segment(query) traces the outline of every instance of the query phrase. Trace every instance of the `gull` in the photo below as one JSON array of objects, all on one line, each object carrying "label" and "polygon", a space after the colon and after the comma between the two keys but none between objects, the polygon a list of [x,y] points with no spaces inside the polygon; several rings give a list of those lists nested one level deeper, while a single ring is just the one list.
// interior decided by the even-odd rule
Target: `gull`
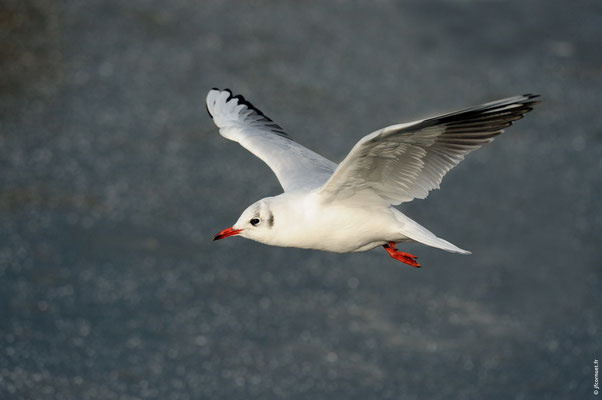
[{"label": "gull", "polygon": [[267,164],[275,174],[283,189],[283,194],[261,199],[246,208],[233,226],[218,233],[213,241],[236,235],[270,245],[311,249],[340,253],[363,252],[382,245],[392,258],[414,267],[420,267],[416,256],[396,249],[396,243],[417,242],[454,253],[465,254],[470,253],[439,237],[405,215],[394,206],[416,199],[425,199],[431,190],[438,189],[444,175],[461,161],[465,155],[491,141],[507,127],[530,111],[538,101],[538,95],[528,94],[506,98],[463,110],[413,122],[388,126],[362,137],[338,165],[296,142],[278,125],[240,95],[234,95],[230,90],[211,89],[206,98],[207,110],[223,137],[238,143]]}]

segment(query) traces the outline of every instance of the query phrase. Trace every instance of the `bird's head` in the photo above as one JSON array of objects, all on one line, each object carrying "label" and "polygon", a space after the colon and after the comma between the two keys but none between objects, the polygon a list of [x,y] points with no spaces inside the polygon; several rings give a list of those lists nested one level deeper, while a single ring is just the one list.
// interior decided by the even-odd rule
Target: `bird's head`
[{"label": "bird's head", "polygon": [[223,230],[216,235],[213,240],[219,240],[230,236],[239,235],[246,238],[261,242],[268,242],[270,238],[274,235],[274,227],[276,223],[276,214],[275,209],[277,208],[274,203],[273,198],[264,198],[249,206],[241,215],[235,224],[230,228]]}]

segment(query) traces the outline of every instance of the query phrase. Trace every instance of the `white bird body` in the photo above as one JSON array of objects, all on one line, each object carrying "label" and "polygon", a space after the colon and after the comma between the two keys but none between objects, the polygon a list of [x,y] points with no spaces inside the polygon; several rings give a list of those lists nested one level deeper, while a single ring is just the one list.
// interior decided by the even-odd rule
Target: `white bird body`
[{"label": "white bird body", "polygon": [[[262,230],[261,235],[255,239],[266,244],[285,247],[294,247],[343,253],[367,250],[386,243],[383,236],[401,238],[401,234],[393,229],[389,232],[382,230],[389,227],[393,228],[394,218],[391,208],[375,207],[364,208],[358,207],[349,208],[336,203],[322,205],[316,192],[304,193],[300,192],[284,193],[275,197],[264,199],[275,216],[272,229]],[[246,222],[245,219],[234,225],[235,229]],[[244,230],[240,235],[245,237]]]},{"label": "white bird body", "polygon": [[256,215],[262,216],[269,209],[274,216],[272,228],[254,231],[244,230],[238,235],[246,238],[249,231],[254,233],[249,238],[269,245],[310,249],[341,253],[366,251],[391,242],[399,243],[417,241],[450,251],[465,254],[469,253],[436,236],[426,229],[393,207],[348,205],[339,203],[329,203],[323,204],[317,190],[308,193],[302,192],[283,193],[277,196],[263,199],[248,208],[252,212],[244,215],[233,226],[236,230],[241,228]]},{"label": "white bird body", "polygon": [[213,240],[238,235],[270,245],[313,249],[340,253],[366,251],[382,245],[392,257],[407,264],[417,267],[416,256],[395,250],[395,244],[414,241],[445,250],[462,254],[471,254],[438,237],[392,206],[418,198],[425,198],[430,190],[438,188],[445,173],[456,165],[470,152],[491,141],[515,120],[519,119],[537,103],[536,95],[524,95],[496,101],[465,110],[415,122],[395,125],[378,130],[362,138],[339,165],[296,143],[280,127],[240,96],[235,96],[228,90],[212,89],[207,96],[207,108],[223,136],[239,143],[261,159],[274,171],[284,190],[280,195],[261,199],[247,208],[233,226],[217,234]]}]

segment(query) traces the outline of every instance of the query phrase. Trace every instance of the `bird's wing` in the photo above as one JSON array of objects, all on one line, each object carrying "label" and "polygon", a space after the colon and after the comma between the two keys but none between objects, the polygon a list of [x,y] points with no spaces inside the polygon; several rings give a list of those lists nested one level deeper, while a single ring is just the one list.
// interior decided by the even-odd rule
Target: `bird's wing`
[{"label": "bird's wing", "polygon": [[206,100],[208,112],[218,127],[221,135],[228,139],[238,142],[245,148],[262,160],[272,169],[285,192],[306,188],[314,188],[319,187],[331,176],[337,165],[329,160],[295,142],[286,134],[282,128],[247,101],[241,95],[233,96],[230,90],[213,89],[209,92]]},{"label": "bird's wing", "polygon": [[528,94],[496,101],[453,113],[410,123],[390,126],[372,133],[364,137],[357,143],[328,180],[318,192],[323,201],[339,200],[344,201],[354,201],[364,204],[376,203],[394,205],[410,201],[415,198],[426,198],[430,190],[438,188],[444,175],[461,161],[466,154],[493,140],[503,129],[522,117],[538,102],[537,95]]}]

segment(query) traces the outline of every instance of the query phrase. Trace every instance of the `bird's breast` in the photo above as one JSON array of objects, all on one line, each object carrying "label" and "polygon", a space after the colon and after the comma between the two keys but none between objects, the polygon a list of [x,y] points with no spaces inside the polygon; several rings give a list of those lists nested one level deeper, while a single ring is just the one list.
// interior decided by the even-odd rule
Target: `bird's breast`
[{"label": "bird's breast", "polygon": [[295,207],[294,211],[287,213],[287,217],[278,228],[274,235],[272,245],[303,248],[343,253],[368,250],[385,242],[394,219],[388,208],[374,208],[346,207],[334,205],[324,206],[317,204],[303,204],[302,207]]}]

